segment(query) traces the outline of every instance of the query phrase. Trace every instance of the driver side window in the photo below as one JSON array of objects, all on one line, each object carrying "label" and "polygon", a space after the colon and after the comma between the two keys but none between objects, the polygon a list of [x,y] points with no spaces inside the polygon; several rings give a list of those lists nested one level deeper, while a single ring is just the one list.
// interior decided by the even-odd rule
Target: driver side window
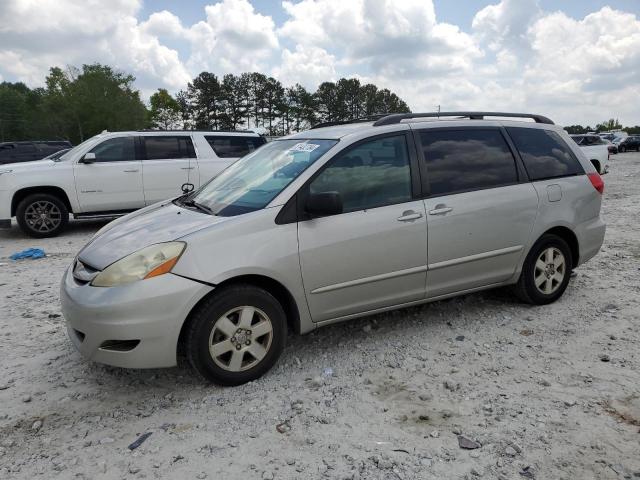
[{"label": "driver side window", "polygon": [[344,213],[411,201],[411,184],[410,163],[405,135],[399,135],[377,139],[361,144],[342,153],[333,158],[324,169],[310,184],[310,193],[337,192],[341,195]]},{"label": "driver side window", "polygon": [[94,153],[96,157],[95,162],[106,162],[127,161],[136,160],[134,141],[134,137],[118,137],[114,138],[108,139],[95,146],[89,153]]}]

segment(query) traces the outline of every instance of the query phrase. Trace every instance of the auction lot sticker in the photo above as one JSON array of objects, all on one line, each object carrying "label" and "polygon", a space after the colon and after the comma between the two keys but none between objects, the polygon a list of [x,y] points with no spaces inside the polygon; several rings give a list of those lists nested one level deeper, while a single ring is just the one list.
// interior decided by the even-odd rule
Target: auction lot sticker
[{"label": "auction lot sticker", "polygon": [[313,151],[319,147],[321,145],[306,143],[297,143],[289,149],[289,151],[296,152],[305,152],[309,153]]}]

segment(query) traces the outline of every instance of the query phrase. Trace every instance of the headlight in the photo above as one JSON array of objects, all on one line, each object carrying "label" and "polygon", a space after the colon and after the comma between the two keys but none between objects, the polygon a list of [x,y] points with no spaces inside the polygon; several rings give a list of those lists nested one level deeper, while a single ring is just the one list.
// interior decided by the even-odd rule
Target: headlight
[{"label": "headlight", "polygon": [[169,273],[177,262],[180,256],[186,247],[186,243],[182,242],[168,242],[149,246],[131,254],[113,263],[97,275],[90,284],[99,287],[108,287],[117,286]]}]

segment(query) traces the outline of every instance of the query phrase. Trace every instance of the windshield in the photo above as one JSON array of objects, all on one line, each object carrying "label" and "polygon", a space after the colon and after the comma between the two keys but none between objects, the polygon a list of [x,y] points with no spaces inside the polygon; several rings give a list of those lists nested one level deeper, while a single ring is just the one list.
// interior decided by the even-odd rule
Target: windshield
[{"label": "windshield", "polygon": [[189,201],[201,206],[215,215],[226,216],[234,216],[264,208],[272,200],[300,174],[337,143],[337,140],[298,139],[296,140],[279,140],[268,143],[233,164],[183,201]]},{"label": "windshield", "polygon": [[62,161],[66,160],[72,156],[74,152],[78,151],[80,148],[99,137],[99,135],[96,135],[75,146],[68,150],[61,156],[57,158],[57,160]]}]

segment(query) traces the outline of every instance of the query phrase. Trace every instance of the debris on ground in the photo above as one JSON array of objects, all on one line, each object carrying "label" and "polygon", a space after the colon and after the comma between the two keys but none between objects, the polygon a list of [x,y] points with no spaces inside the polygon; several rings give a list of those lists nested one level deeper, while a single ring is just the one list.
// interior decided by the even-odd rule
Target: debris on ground
[{"label": "debris on ground", "polygon": [[43,249],[36,248],[29,248],[13,254],[9,258],[12,260],[31,259],[35,259],[44,258],[46,255]]}]

